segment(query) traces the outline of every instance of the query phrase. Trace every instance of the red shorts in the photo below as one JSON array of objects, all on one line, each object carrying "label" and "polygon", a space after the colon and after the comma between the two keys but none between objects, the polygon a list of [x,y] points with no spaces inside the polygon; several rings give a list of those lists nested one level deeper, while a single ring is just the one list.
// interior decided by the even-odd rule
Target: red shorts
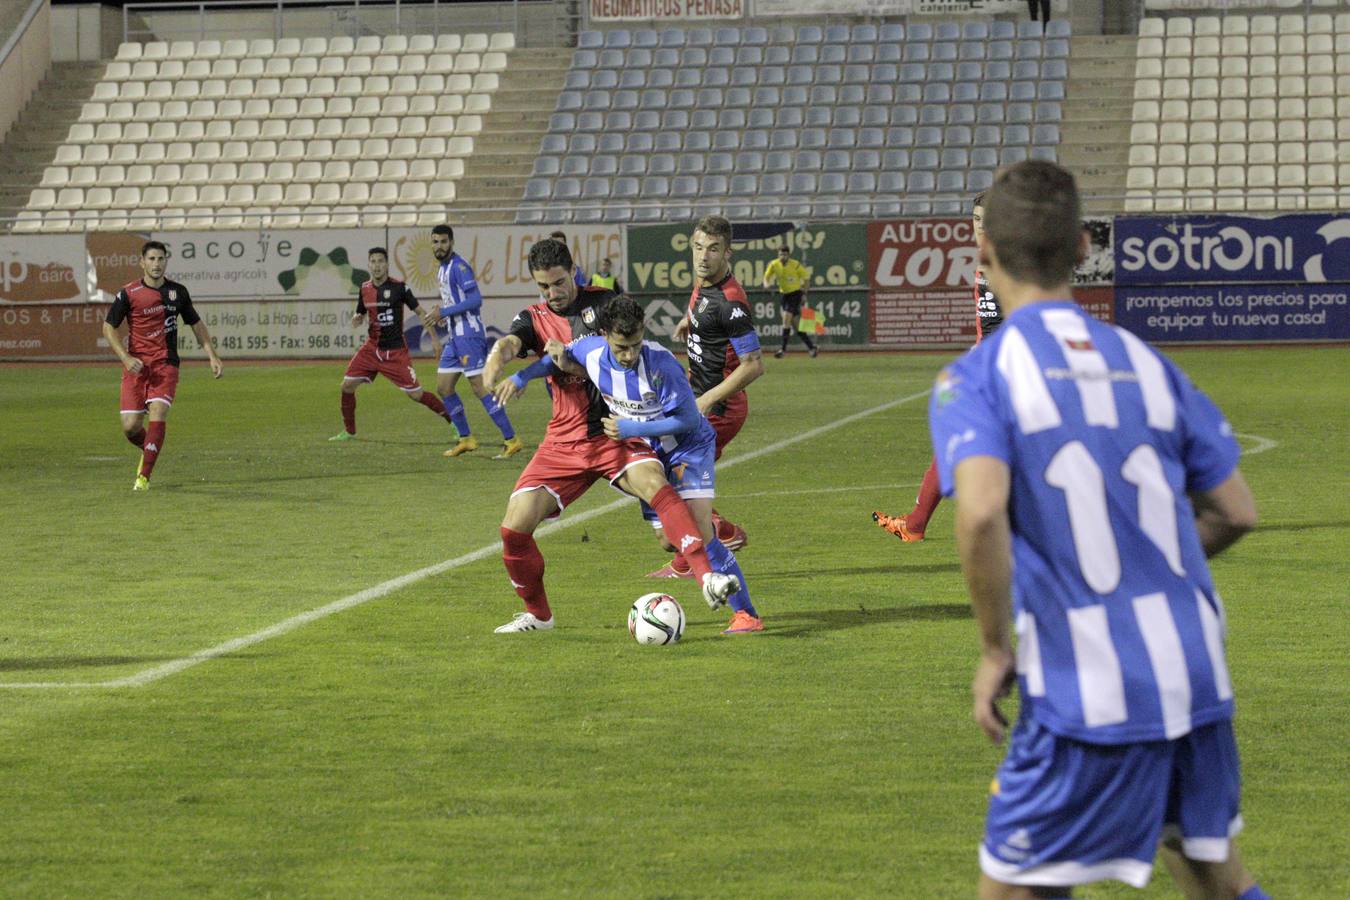
[{"label": "red shorts", "polygon": [[402,390],[412,392],[421,389],[416,373],[412,366],[409,351],[405,348],[380,350],[367,341],[360,348],[350,361],[344,377],[372,381],[375,375],[381,374]]},{"label": "red shorts", "polygon": [[145,413],[149,402],[161,402],[171,406],[175,396],[180,368],[165,361],[145,363],[138,374],[123,369],[120,394],[120,411],[124,414]]},{"label": "red shorts", "polygon": [[597,437],[577,441],[557,442],[546,441],[540,445],[517,481],[512,496],[532,489],[543,489],[553,496],[560,509],[548,518],[556,518],[565,507],[580,497],[599,477],[614,483],[629,467],[647,460],[660,460],[652,447],[643,440],[616,441],[602,435]]},{"label": "red shorts", "polygon": [[748,401],[744,392],[732,396],[727,402],[724,415],[711,415],[707,417],[716,432],[715,459],[720,459],[724,448],[736,436],[743,426],[748,416]]}]

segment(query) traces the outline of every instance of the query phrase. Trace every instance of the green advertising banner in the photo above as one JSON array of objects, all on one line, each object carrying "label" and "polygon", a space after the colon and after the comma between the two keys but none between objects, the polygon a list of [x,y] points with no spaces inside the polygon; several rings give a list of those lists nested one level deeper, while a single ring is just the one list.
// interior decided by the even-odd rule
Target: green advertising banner
[{"label": "green advertising banner", "polygon": [[[760,341],[776,348],[782,324],[775,291],[762,288],[765,268],[776,258],[777,250],[785,241],[794,256],[811,272],[805,304],[815,312],[815,333],[824,345],[861,345],[867,343],[869,315],[866,227],[861,224],[805,226],[765,240],[733,241],[732,269],[735,277],[747,291]],[[628,231],[624,288],[646,307],[650,336],[667,344],[688,303],[693,285],[690,244],[691,225],[631,226]],[[793,350],[802,346],[794,340]]]}]

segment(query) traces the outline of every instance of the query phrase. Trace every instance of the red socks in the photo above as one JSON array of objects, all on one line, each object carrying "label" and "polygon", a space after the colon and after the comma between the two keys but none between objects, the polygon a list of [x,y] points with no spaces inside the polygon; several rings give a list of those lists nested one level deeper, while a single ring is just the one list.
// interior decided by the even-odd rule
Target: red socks
[{"label": "red socks", "polygon": [[736,534],[736,526],[723,518],[714,510],[712,512],[712,518],[716,536],[720,540],[724,543],[734,538]]},{"label": "red socks", "polygon": [[146,435],[144,428],[132,433],[124,433],[128,441],[138,448],[143,448],[144,446]]},{"label": "red socks", "polygon": [[150,477],[164,443],[166,427],[166,421],[150,421],[144,434],[143,455],[139,474],[147,478]]},{"label": "red socks", "polygon": [[941,499],[940,482],[935,457],[924,475],[916,500],[914,509],[906,518],[906,523],[910,530],[922,533],[926,529],[926,525]]},{"label": "red socks", "polygon": [[417,401],[450,423],[450,418],[441,399],[432,392],[424,390]]},{"label": "red socks", "polygon": [[543,583],[545,562],[532,535],[518,532],[502,527],[500,531],[503,545],[503,562],[517,594],[524,601],[525,609],[543,622],[552,618]]},{"label": "red socks", "polygon": [[697,524],[684,501],[671,485],[664,485],[648,503],[658,515],[668,542],[677,548],[676,564],[683,558],[687,567],[691,568],[700,579],[712,571]]},{"label": "red socks", "polygon": [[348,434],[356,434],[355,414],[356,402],[356,394],[343,392],[341,395],[341,411],[345,429]]}]

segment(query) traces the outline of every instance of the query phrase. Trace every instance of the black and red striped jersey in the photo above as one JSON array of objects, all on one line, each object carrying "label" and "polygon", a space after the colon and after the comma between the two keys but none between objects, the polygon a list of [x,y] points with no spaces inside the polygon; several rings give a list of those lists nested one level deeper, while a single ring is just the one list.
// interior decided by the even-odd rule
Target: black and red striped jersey
[{"label": "black and red striped jersey", "polygon": [[[542,357],[545,344],[553,338],[567,344],[578,338],[597,334],[601,309],[617,294],[607,289],[593,286],[580,289],[571,306],[562,314],[556,313],[544,302],[535,304],[518,313],[507,332],[519,338],[522,344],[520,357],[532,353]],[[609,415],[609,409],[601,394],[586,376],[558,373],[550,377],[553,412],[546,431],[548,441],[577,441],[604,434],[602,419]]]},{"label": "black and red striped jersey", "polygon": [[356,304],[356,315],[368,315],[368,341],[381,350],[407,348],[404,332],[404,307],[414,310],[419,308],[418,301],[404,282],[392,277],[377,285],[367,280],[361,285]]},{"label": "black and red striped jersey", "polygon": [[[760,348],[747,296],[739,282],[729,273],[713,286],[694,285],[688,309],[690,328],[687,348],[689,363],[689,380],[696,396],[700,396],[720,384],[740,364],[740,355]],[[727,403],[745,398],[743,390],[717,403],[707,412],[711,415],[724,415]]]},{"label": "black and red striped jersey", "polygon": [[185,285],[166,279],[160,287],[152,287],[140,280],[128,284],[118,291],[104,321],[116,328],[125,320],[128,324],[128,349],[131,355],[146,363],[164,362],[177,367],[180,363],[177,344],[177,330],[179,318],[190,326],[197,324],[200,320]]}]

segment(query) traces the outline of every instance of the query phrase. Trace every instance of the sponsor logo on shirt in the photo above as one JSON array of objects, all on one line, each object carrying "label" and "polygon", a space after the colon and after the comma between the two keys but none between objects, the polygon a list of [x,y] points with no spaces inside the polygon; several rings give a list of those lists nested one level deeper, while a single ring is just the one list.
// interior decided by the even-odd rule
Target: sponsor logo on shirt
[{"label": "sponsor logo on shirt", "polygon": [[745,317],[745,312],[741,308],[737,307],[733,311],[730,317],[732,320]]}]

